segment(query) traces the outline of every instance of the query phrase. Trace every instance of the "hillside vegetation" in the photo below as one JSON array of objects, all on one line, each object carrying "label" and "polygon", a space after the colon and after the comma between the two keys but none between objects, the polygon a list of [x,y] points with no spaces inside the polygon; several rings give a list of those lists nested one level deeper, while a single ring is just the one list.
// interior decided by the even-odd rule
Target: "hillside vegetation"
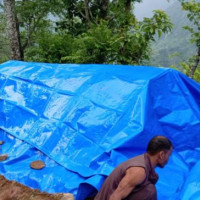
[{"label": "hillside vegetation", "polygon": [[169,67],[172,65],[179,67],[179,63],[187,60],[194,54],[196,50],[195,45],[191,44],[190,42],[190,38],[191,38],[190,34],[186,29],[185,31],[182,27],[187,25],[191,25],[191,23],[186,16],[187,14],[185,11],[181,10],[181,7],[180,2],[176,1],[166,10],[166,12],[174,25],[174,27],[171,32],[165,35],[160,38],[157,38],[156,42],[152,43],[152,49],[153,49],[150,61],[149,60],[148,64],[156,66]]}]

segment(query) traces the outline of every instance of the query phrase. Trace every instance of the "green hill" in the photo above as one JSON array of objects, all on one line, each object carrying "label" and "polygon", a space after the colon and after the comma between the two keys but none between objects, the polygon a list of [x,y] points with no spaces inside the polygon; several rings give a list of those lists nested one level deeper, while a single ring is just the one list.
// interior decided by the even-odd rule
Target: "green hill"
[{"label": "green hill", "polygon": [[[154,43],[152,45],[152,50],[153,48],[151,59],[149,63],[147,64],[158,66],[169,67],[170,65],[174,65],[178,66],[178,64],[182,61],[186,60],[190,57],[195,53],[195,46],[190,43],[190,33],[187,31],[182,29],[182,27],[186,25],[190,25],[190,23],[186,16],[186,12],[181,10],[181,6],[179,2],[175,1],[166,11],[166,13],[170,16],[171,20],[174,25],[174,27],[171,33],[163,36]],[[170,56],[170,55],[174,55],[175,56]]]}]

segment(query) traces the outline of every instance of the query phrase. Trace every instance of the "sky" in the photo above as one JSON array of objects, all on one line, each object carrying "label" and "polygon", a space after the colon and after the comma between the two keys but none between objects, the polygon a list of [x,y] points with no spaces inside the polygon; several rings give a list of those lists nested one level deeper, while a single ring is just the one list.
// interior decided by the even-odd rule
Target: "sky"
[{"label": "sky", "polygon": [[154,14],[153,13],[152,11],[158,9],[166,10],[174,1],[175,0],[170,0],[169,2],[166,0],[143,0],[143,2],[141,3],[135,3],[135,8],[134,12],[137,18],[140,20],[144,17],[150,17]]}]

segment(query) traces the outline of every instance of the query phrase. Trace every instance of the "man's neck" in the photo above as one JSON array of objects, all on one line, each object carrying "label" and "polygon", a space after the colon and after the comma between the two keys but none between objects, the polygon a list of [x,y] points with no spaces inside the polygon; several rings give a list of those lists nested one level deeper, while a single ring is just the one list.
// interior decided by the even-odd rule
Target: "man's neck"
[{"label": "man's neck", "polygon": [[157,157],[158,156],[154,155],[153,156],[147,153],[148,156],[150,160],[152,167],[153,168],[155,168],[156,167],[158,162],[157,161]]}]

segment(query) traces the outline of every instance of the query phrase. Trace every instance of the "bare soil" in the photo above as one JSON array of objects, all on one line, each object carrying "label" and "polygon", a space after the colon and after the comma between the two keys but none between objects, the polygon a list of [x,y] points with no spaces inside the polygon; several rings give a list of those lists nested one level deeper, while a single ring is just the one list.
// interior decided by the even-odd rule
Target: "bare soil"
[{"label": "bare soil", "polygon": [[55,194],[51,194],[43,192],[40,191],[36,189],[32,189],[19,183],[15,181],[10,181],[0,175],[0,200],[74,200],[74,198],[72,194],[68,193],[64,194],[60,193]]}]

